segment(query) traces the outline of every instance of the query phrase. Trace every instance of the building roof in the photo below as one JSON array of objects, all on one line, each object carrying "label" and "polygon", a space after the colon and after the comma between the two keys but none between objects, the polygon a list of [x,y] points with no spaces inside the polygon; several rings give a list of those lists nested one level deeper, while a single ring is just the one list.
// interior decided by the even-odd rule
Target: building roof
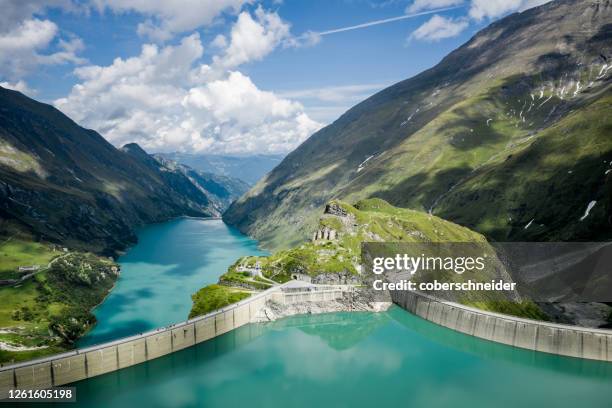
[{"label": "building roof", "polygon": [[282,287],[283,290],[288,289],[305,289],[314,287],[315,285],[312,284],[308,282],[297,280],[293,280],[288,282]]}]

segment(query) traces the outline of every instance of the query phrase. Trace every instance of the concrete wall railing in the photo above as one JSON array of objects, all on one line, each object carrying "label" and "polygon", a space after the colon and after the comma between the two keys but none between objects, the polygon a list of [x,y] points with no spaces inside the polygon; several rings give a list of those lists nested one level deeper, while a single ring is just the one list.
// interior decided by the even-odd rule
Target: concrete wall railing
[{"label": "concrete wall railing", "polygon": [[280,285],[208,314],[152,331],[106,343],[26,362],[0,367],[0,399],[7,398],[9,389],[38,389],[64,385],[138,364],[175,352],[213,338],[249,323],[264,306],[269,299],[284,304],[299,302],[328,300],[340,298],[346,289],[339,287],[320,288],[311,292],[283,292]]},{"label": "concrete wall railing", "polygon": [[410,291],[392,291],[391,295],[393,302],[408,311],[422,318],[450,329],[476,337],[521,348],[565,356],[604,361],[612,361],[612,330],[586,328],[552,323],[515,317],[486,311],[451,302],[442,301],[426,294]]}]

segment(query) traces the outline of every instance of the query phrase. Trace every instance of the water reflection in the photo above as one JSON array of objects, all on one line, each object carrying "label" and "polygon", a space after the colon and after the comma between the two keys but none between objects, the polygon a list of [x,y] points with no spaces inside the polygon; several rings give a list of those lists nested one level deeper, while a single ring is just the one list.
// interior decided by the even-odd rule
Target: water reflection
[{"label": "water reflection", "polygon": [[389,316],[395,321],[411,331],[420,335],[424,338],[450,348],[491,360],[496,360],[541,369],[583,377],[590,377],[612,382],[612,363],[606,363],[598,361],[559,356],[512,347],[489,341],[478,339],[443,327],[398,310],[392,310]]},{"label": "water reflection", "polygon": [[196,346],[138,366],[77,383],[78,403],[66,406],[109,407],[243,406],[256,407],[314,406],[355,407],[389,406],[440,407],[526,407],[549,406],[575,408],[575,400],[588,407],[608,407],[612,397],[610,364],[577,360],[516,349],[469,337],[434,325],[395,307],[385,313],[340,313],[292,317],[271,323],[248,325]]}]

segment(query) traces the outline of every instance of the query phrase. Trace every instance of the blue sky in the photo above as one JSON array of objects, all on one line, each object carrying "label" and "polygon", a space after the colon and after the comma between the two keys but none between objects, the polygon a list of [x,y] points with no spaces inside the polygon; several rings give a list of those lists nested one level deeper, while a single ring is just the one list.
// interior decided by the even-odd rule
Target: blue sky
[{"label": "blue sky", "polygon": [[311,0],[307,1],[207,0],[0,0],[0,81],[3,86],[20,90],[37,99],[53,104],[81,124],[96,130],[117,146],[135,141],[150,151],[174,151],[228,153],[287,153],[323,125],[330,123],[351,106],[387,86],[412,76],[432,66],[490,22],[509,13],[541,4],[544,0]]}]

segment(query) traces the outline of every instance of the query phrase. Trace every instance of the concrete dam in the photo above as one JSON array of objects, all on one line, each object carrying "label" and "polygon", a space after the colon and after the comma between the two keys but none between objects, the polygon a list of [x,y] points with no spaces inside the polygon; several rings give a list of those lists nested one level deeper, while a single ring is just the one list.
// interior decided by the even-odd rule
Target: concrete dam
[{"label": "concrete dam", "polygon": [[407,291],[392,291],[391,296],[394,303],[406,310],[426,320],[450,329],[479,338],[520,348],[571,357],[612,362],[612,330],[588,328],[520,318],[481,310],[456,303],[444,301],[422,293]]},{"label": "concrete dam", "polygon": [[288,289],[292,282],[272,288],[214,312],[149,332],[44,358],[6,366],[0,368],[0,399],[7,398],[10,389],[40,389],[65,385],[138,364],[175,352],[216,337],[254,321],[269,300],[285,305],[299,303],[336,300],[353,289],[347,286],[319,285],[311,285],[310,290],[295,288]]},{"label": "concrete dam", "polygon": [[[298,303],[337,300],[353,290],[351,286],[312,285],[309,290],[297,287],[289,291],[286,283],[270,289],[211,313],[149,332],[44,358],[11,365],[0,368],[0,399],[6,398],[10,389],[48,388],[68,384],[145,362],[178,351],[221,335],[256,320],[268,300],[287,305]],[[572,357],[605,361],[612,361],[612,331],[577,327],[519,318],[485,311],[450,302],[446,302],[421,293],[406,291],[395,291],[390,294],[393,302],[407,311],[436,324],[479,338],[521,348]]]}]

